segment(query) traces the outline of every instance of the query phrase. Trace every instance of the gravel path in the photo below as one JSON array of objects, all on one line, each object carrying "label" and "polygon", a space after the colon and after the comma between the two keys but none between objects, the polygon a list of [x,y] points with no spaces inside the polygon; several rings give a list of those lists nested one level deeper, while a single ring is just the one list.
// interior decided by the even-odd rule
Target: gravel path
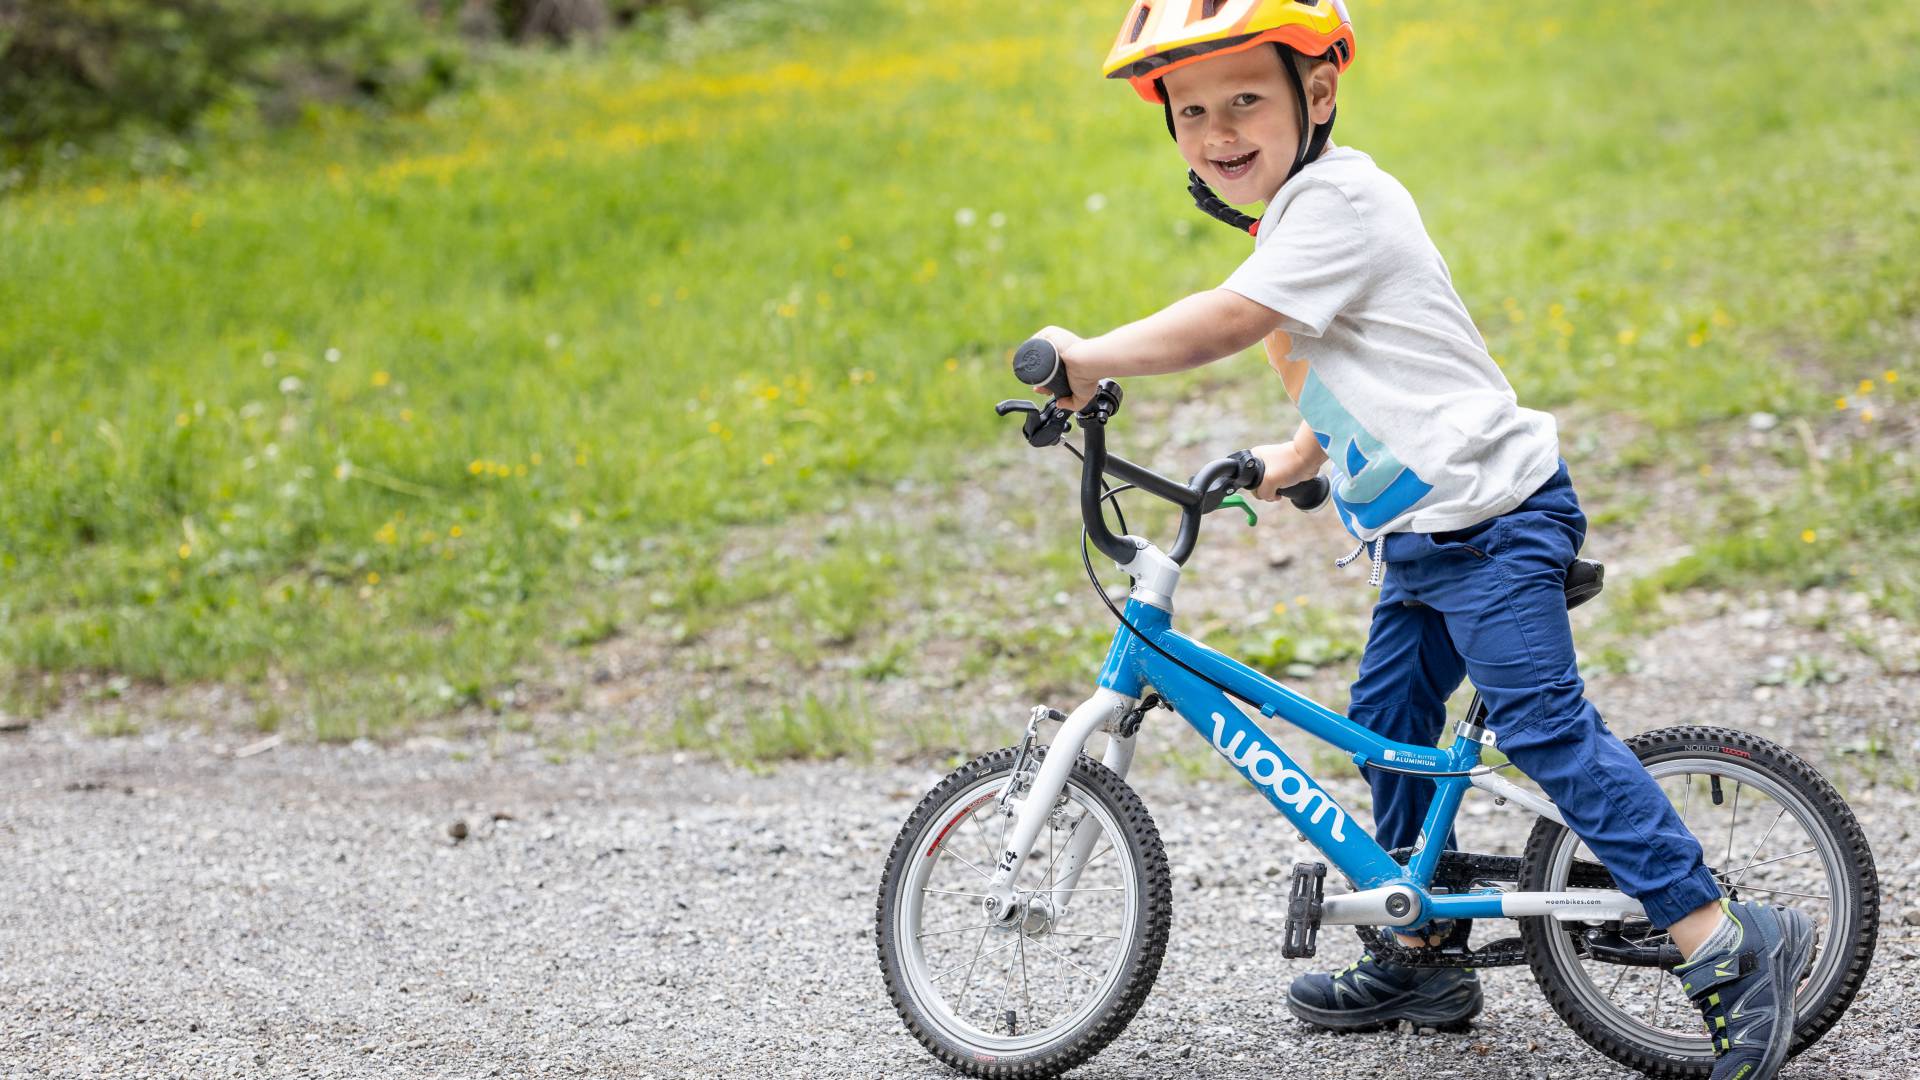
[{"label": "gravel path", "polygon": [[[0,1077],[945,1076],[897,1021],[880,984],[871,935],[873,893],[891,836],[937,771],[926,767],[789,766],[763,777],[661,756],[550,764],[535,751],[501,757],[424,739],[402,748],[289,746],[238,759],[214,737],[176,732],[102,741],[72,726],[44,725],[0,740]],[[1176,869],[1176,930],[1156,990],[1125,1034],[1077,1075],[1089,1077],[1269,1077],[1288,1069],[1319,1077],[1603,1078],[1625,1076],[1563,1028],[1520,968],[1487,973],[1488,1009],[1469,1035],[1312,1035],[1276,1004],[1287,981],[1312,962],[1284,962],[1249,944],[1279,934],[1281,870],[1297,853],[1294,834],[1242,787],[1147,772],[1135,779],[1159,823]],[[1879,858],[1887,910],[1877,968],[1846,1020],[1785,1075],[1883,1080],[1920,1077],[1910,1051],[1920,1010],[1920,927],[1903,921],[1915,904],[1920,799],[1885,784],[1853,795]],[[1343,963],[1353,949],[1333,931],[1321,958]],[[1363,804],[1357,780],[1330,783],[1349,805]],[[1494,817],[1467,820],[1470,843]],[[1229,857],[1235,837],[1257,856]]]}]

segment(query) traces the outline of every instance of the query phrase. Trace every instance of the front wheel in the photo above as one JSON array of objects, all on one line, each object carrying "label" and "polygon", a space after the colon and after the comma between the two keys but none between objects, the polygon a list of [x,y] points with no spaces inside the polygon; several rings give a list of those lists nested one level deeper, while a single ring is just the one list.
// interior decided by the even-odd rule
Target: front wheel
[{"label": "front wheel", "polygon": [[[949,775],[923,797],[896,839],[888,858],[877,902],[876,938],[882,971],[892,1001],[910,1031],[940,1060],[967,1075],[997,1078],[1053,1077],[1090,1059],[1120,1033],[1142,1004],[1159,970],[1170,927],[1171,880],[1160,838],[1143,803],[1118,775],[1085,755],[1078,757],[1054,809],[1014,883],[1019,915],[1007,925],[994,924],[982,911],[991,872],[1011,819],[999,812],[999,797],[1011,779],[1017,752],[1005,748],[978,758]],[[1071,884],[1058,877],[1059,861],[1073,839],[1091,834],[1083,869]]]},{"label": "front wheel", "polygon": [[[1822,1036],[1845,1013],[1868,971],[1876,942],[1879,892],[1873,858],[1857,820],[1832,786],[1805,762],[1773,742],[1742,732],[1710,727],[1676,727],[1647,732],[1626,742],[1702,845],[1707,864],[1730,897],[1794,906],[1812,918],[1819,935],[1813,965],[1795,993],[1797,1022],[1792,1052],[1797,1054]],[[1588,1043],[1617,1062],[1667,1080],[1705,1080],[1713,1070],[1714,1052],[1699,1016],[1669,971],[1677,957],[1667,936],[1642,919],[1600,928],[1534,917],[1520,922],[1528,962],[1551,1007]],[[1588,877],[1600,870],[1592,854],[1570,830],[1545,818],[1537,821],[1525,849],[1522,890],[1563,891],[1578,867]]]}]

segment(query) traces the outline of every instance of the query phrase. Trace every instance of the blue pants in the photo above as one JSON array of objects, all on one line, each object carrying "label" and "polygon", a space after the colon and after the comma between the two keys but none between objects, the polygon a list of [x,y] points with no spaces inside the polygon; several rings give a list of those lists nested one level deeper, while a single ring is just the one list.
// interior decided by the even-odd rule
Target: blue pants
[{"label": "blue pants", "polygon": [[[1445,701],[1467,675],[1483,697],[1498,749],[1540,786],[1625,892],[1641,901],[1652,923],[1664,928],[1722,893],[1703,861],[1702,848],[1659,788],[1583,695],[1564,596],[1565,571],[1584,541],[1586,526],[1563,461],[1557,473],[1517,509],[1455,533],[1389,533],[1384,542],[1385,578],[1348,710],[1352,718],[1389,739],[1421,745],[1435,745],[1446,723]],[[1369,769],[1377,839],[1388,849],[1415,844],[1434,791],[1431,781]]]}]

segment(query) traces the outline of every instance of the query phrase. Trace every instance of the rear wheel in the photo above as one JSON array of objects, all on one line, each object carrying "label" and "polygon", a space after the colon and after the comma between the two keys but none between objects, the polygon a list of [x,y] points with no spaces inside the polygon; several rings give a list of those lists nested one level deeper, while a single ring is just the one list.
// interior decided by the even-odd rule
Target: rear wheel
[{"label": "rear wheel", "polygon": [[[1725,728],[1681,727],[1651,731],[1626,741],[1704,848],[1706,863],[1733,898],[1794,906],[1812,918],[1820,935],[1812,966],[1796,993],[1795,1054],[1817,1040],[1845,1013],[1867,972],[1877,938],[1878,886],[1872,855],[1857,820],[1829,783],[1797,756],[1765,739]],[[1642,919],[1616,926],[1594,927],[1544,918],[1520,919],[1527,960],[1547,999],[1565,1022],[1600,1053],[1650,1076],[1691,1080],[1710,1076],[1715,1056],[1699,1016],[1668,969],[1678,958],[1667,936]],[[1597,868],[1595,857],[1570,830],[1544,818],[1536,823],[1526,848],[1520,888],[1527,891],[1562,891],[1577,867]]]},{"label": "rear wheel", "polygon": [[[1118,775],[1082,754],[1014,884],[1020,915],[1007,925],[997,925],[983,913],[986,888],[1010,819],[999,811],[999,798],[1011,777],[1017,753],[1006,748],[958,768],[924,797],[902,829],[889,856],[876,907],[876,942],[888,992],[908,1028],[940,1061],[978,1077],[1051,1077],[1085,1062],[1117,1036],[1141,1006],[1158,972],[1170,928],[1171,882],[1160,838],[1143,804]],[[1083,870],[1069,890],[1057,874],[1061,857],[1073,836],[1093,833]]]}]

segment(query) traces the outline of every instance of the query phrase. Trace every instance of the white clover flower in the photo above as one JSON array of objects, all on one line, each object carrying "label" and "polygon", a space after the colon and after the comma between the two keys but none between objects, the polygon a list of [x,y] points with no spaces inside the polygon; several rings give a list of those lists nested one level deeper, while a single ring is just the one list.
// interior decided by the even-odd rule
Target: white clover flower
[{"label": "white clover flower", "polygon": [[1107,197],[1102,193],[1096,192],[1089,195],[1085,201],[1085,206],[1088,212],[1093,213],[1101,212],[1107,206]]},{"label": "white clover flower", "polygon": [[956,210],[954,217],[956,225],[963,228],[970,227],[976,223],[976,212],[971,208],[963,207]]}]

